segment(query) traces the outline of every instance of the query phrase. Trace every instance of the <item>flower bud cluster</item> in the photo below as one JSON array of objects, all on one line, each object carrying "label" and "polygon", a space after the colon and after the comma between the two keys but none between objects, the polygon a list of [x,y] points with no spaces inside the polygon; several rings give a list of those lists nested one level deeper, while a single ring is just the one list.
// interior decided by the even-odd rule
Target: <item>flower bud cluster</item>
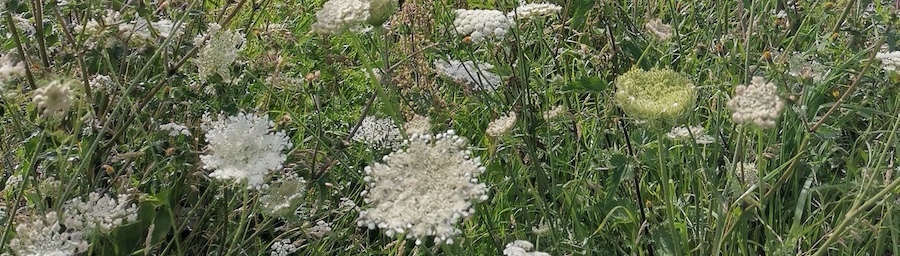
[{"label": "flower bud cluster", "polygon": [[44,215],[34,216],[34,218],[24,223],[20,223],[15,227],[16,237],[10,241],[9,247],[15,255],[26,255],[30,256],[49,255],[74,255],[86,251],[89,245],[83,236],[83,233],[77,230],[69,229],[63,230],[56,212],[52,211]]},{"label": "flower bud cluster", "polygon": [[208,144],[209,153],[199,156],[205,170],[214,170],[208,175],[212,178],[237,182],[247,181],[248,188],[254,189],[259,188],[263,185],[265,177],[270,171],[281,168],[287,156],[281,151],[291,148],[292,144],[284,131],[274,132],[268,132],[275,124],[265,116],[259,116],[252,114],[239,113],[238,115],[225,117],[220,115],[219,120],[213,121],[208,116],[204,117],[202,128],[207,131],[205,137]]},{"label": "flower bud cluster", "polygon": [[659,120],[674,121],[682,116],[688,110],[693,108],[697,92],[696,88],[689,79],[680,73],[669,69],[653,69],[646,71],[639,69],[634,69],[617,77],[615,81],[617,88],[615,99],[624,112],[630,116],[643,121]]},{"label": "flower bud cluster", "polygon": [[784,102],[777,94],[777,88],[774,83],[768,82],[763,78],[757,76],[752,78],[751,83],[747,85],[740,85],[735,88],[735,96],[727,102],[727,107],[733,111],[732,120],[736,123],[751,123],[763,128],[769,128],[774,127],[777,119],[784,106]]}]

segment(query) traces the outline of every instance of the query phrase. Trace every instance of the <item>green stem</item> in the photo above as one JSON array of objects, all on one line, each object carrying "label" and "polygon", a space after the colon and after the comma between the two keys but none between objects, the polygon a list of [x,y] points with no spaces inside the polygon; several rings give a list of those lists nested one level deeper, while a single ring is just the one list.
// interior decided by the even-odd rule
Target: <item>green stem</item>
[{"label": "green stem", "polygon": [[[12,203],[13,205],[8,213],[6,227],[4,230],[2,237],[0,237],[0,241],[6,241],[13,228],[13,223],[15,215],[26,200],[23,196],[32,174],[36,174],[37,168],[40,165],[37,163],[40,152],[44,152],[42,147],[47,136],[45,132],[41,131],[39,135],[39,140],[35,147],[36,147],[30,160],[28,163],[30,165],[27,173],[19,174],[22,176],[22,180],[17,191],[15,199]],[[0,252],[5,251],[6,242],[0,242]]]},{"label": "green stem", "polygon": [[[899,177],[872,197],[865,197],[865,188],[860,190],[860,195],[857,196],[850,211],[845,215],[843,220],[838,225],[830,234],[827,239],[812,256],[822,255],[827,251],[829,246],[841,238],[849,225],[856,222],[857,215],[869,212],[871,206],[886,199],[886,196],[891,193],[900,186],[900,179]],[[889,149],[893,147],[900,123],[900,115],[898,115],[890,132],[875,168],[869,171],[872,173],[881,168],[881,165],[884,161]],[[862,198],[870,198],[861,204]],[[885,171],[891,171],[887,167]],[[874,177],[874,174],[869,175]]]},{"label": "green stem", "polygon": [[655,129],[658,136],[657,147],[657,161],[659,164],[659,171],[661,175],[660,184],[663,188],[664,197],[666,201],[666,212],[669,231],[671,235],[675,249],[675,255],[681,255],[682,251],[681,247],[682,239],[681,240],[680,235],[675,226],[675,221],[677,220],[674,208],[674,204],[676,201],[674,197],[675,192],[671,182],[671,175],[670,170],[666,166],[663,150],[664,142],[664,136],[660,128]]},{"label": "green stem", "polygon": [[241,237],[242,238],[247,227],[247,220],[250,219],[252,212],[249,208],[249,197],[249,189],[243,189],[243,199],[241,207],[241,211],[239,216],[240,220],[236,230],[235,231],[229,244],[229,248],[226,255],[233,255],[234,250],[237,250],[237,247],[240,247],[240,241],[242,241]]},{"label": "green stem", "polygon": [[41,60],[43,65],[45,69],[50,70],[50,65],[49,60],[47,55],[43,31],[43,5],[42,0],[33,0],[32,5],[32,10],[35,21],[34,28],[35,26],[36,37],[38,45],[38,49]]},{"label": "green stem", "polygon": [[19,35],[17,27],[15,26],[15,22],[10,12],[5,12],[5,18],[7,22],[8,27],[20,56],[22,59],[20,60],[24,63],[26,76],[27,81],[32,90],[37,89],[33,75],[29,67],[30,67],[26,53],[22,45]]}]

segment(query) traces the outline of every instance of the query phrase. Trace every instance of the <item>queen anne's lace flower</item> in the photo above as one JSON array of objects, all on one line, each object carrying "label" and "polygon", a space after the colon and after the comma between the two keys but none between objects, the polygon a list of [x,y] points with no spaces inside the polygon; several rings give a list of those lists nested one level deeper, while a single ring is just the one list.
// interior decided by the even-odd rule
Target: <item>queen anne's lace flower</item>
[{"label": "queen anne's lace flower", "polygon": [[137,215],[137,205],[131,204],[127,194],[119,194],[115,199],[106,195],[101,195],[95,192],[91,192],[87,197],[87,201],[77,198],[67,201],[63,206],[65,217],[65,224],[67,228],[71,228],[82,231],[89,234],[96,230],[102,233],[108,233],[113,229],[125,222],[135,222]]},{"label": "queen anne's lace flower", "polygon": [[666,134],[667,137],[674,140],[690,140],[693,136],[697,144],[709,144],[714,142],[716,140],[711,136],[706,134],[705,129],[701,126],[693,126],[689,127],[685,126],[681,126],[679,127],[673,127],[671,131]]},{"label": "queen anne's lace flower", "polygon": [[17,255],[37,256],[54,255],[74,255],[88,250],[88,243],[82,238],[82,233],[76,230],[68,229],[63,232],[57,214],[51,211],[45,215],[34,218],[25,223],[19,223],[16,227],[16,237],[10,241],[9,248]]},{"label": "queen anne's lace flower", "polygon": [[281,152],[290,148],[292,144],[284,132],[268,132],[274,123],[265,116],[261,117],[254,114],[239,113],[239,115],[226,117],[220,115],[218,121],[212,121],[206,116],[202,128],[207,130],[206,139],[210,153],[200,156],[204,169],[214,170],[209,177],[222,180],[232,180],[236,182],[247,181],[248,188],[259,188],[263,183],[263,178],[271,171],[282,167],[282,163],[286,160],[286,155]]},{"label": "queen anne's lace flower", "polygon": [[167,131],[170,137],[176,137],[179,135],[184,135],[189,137],[192,135],[186,126],[175,123],[166,123],[168,124],[163,124],[159,126],[160,130]]},{"label": "queen anne's lace flower", "polygon": [[414,117],[404,124],[404,130],[407,135],[420,134],[431,134],[431,127],[430,118],[416,114]]},{"label": "queen anne's lace flower", "polygon": [[534,245],[530,242],[523,240],[515,240],[515,241],[507,244],[503,252],[503,255],[512,256],[549,256],[550,254],[543,252],[538,251],[530,252],[533,249]]},{"label": "queen anne's lace flower", "polygon": [[59,79],[51,82],[49,84],[34,91],[33,101],[37,106],[39,108],[43,109],[43,115],[64,115],[72,105],[74,100],[74,95],[70,87],[73,82],[72,80]]},{"label": "queen anne's lace flower", "polygon": [[450,59],[446,61],[437,59],[434,63],[435,69],[439,74],[448,78],[457,83],[467,85],[476,90],[484,90],[490,92],[495,91],[499,85],[501,80],[500,76],[490,72],[489,69],[493,68],[493,65],[486,63],[476,63],[472,61],[467,61],[463,62],[456,60]]},{"label": "queen anne's lace flower", "polygon": [[351,27],[359,25],[365,22],[370,16],[369,10],[371,5],[369,1],[361,0],[329,0],[324,4],[322,9],[316,12],[316,21],[311,27],[312,30],[322,34],[339,34],[345,31]]},{"label": "queen anne's lace flower", "polygon": [[467,147],[466,139],[457,135],[452,130],[436,135],[413,135],[408,141],[407,150],[399,150],[383,157],[383,163],[375,163],[364,168],[368,191],[363,192],[364,202],[370,206],[361,211],[357,224],[371,229],[382,228],[387,236],[405,233],[408,239],[415,238],[418,245],[426,237],[433,236],[436,243],[453,243],[452,237],[462,232],[454,226],[460,219],[473,213],[472,202],[487,200],[486,185],[478,182],[477,177],[485,171],[478,158],[473,158]]},{"label": "queen anne's lace flower", "polygon": [[[366,24],[374,26],[382,25],[396,10],[397,1],[393,0],[329,0],[323,6],[323,8],[316,13],[316,22],[310,27],[313,31],[323,34],[340,34],[350,29],[354,29],[359,28]],[[359,31],[368,30],[364,28]]]},{"label": "queen anne's lace flower", "polygon": [[549,16],[557,13],[561,11],[562,7],[558,5],[554,4],[544,3],[533,3],[519,6],[514,10],[509,12],[506,14],[508,19],[517,21],[530,19],[535,17],[544,16]]},{"label": "queen anne's lace flower", "polygon": [[294,214],[295,210],[302,204],[305,194],[306,181],[302,178],[293,173],[286,175],[281,179],[266,188],[264,194],[259,200],[261,208],[269,215],[279,217],[286,217]]},{"label": "queen anne's lace flower", "polygon": [[885,71],[897,71],[900,66],[900,51],[896,51],[892,52],[880,52],[876,54],[876,58],[881,61],[882,67]]},{"label": "queen anne's lace flower", "polygon": [[20,77],[25,76],[25,67],[24,62],[17,62],[12,59],[12,54],[3,54],[0,58],[0,88],[3,82],[14,79]]},{"label": "queen anne's lace flower", "polygon": [[551,109],[543,112],[542,116],[545,121],[550,121],[558,117],[563,113],[566,111],[566,107],[562,105],[559,105],[555,106]]},{"label": "queen anne's lace flower", "polygon": [[654,69],[647,71],[635,69],[625,73],[616,78],[615,82],[617,89],[615,96],[616,101],[626,114],[643,121],[660,120],[672,121],[681,117],[688,109],[692,109],[695,101],[696,89],[690,80],[682,74],[669,69]]},{"label": "queen anne's lace flower", "polygon": [[109,76],[103,75],[94,75],[89,82],[89,83],[93,92],[112,92],[116,88],[116,84]]},{"label": "queen anne's lace flower", "polygon": [[733,171],[734,174],[740,182],[742,186],[746,188],[756,184],[759,180],[759,176],[757,166],[755,163],[750,163],[738,162],[735,167]]},{"label": "queen anne's lace flower", "polygon": [[485,132],[489,136],[493,137],[497,137],[506,133],[510,131],[514,126],[517,119],[517,114],[511,110],[508,114],[490,122]]},{"label": "queen anne's lace flower", "polygon": [[275,241],[270,248],[272,256],[283,256],[294,255],[298,251],[299,251],[302,245],[303,239],[292,242],[288,239],[283,239],[279,241]]},{"label": "queen anne's lace flower", "polygon": [[673,33],[673,28],[669,25],[664,23],[659,19],[654,19],[645,24],[645,28],[661,40],[665,41],[672,37]]},{"label": "queen anne's lace flower", "polygon": [[239,32],[224,29],[219,25],[215,23],[210,23],[206,35],[199,35],[195,40],[195,45],[203,44],[203,39],[209,36],[209,39],[192,62],[198,67],[200,80],[207,81],[208,77],[214,74],[219,74],[225,82],[230,82],[231,78],[230,69],[231,65],[236,59],[244,41],[244,35]]},{"label": "queen anne's lace flower", "polygon": [[308,234],[313,237],[316,238],[320,239],[332,233],[332,224],[324,221],[325,220],[320,220],[318,221],[317,221],[316,225],[310,228],[307,233]]},{"label": "queen anne's lace flower", "polygon": [[475,10],[455,9],[456,17],[453,23],[458,34],[463,35],[469,35],[474,42],[478,42],[488,38],[503,38],[513,23],[503,12],[496,10]]},{"label": "queen anne's lace flower", "polygon": [[378,118],[374,116],[366,116],[358,129],[352,138],[352,140],[365,143],[377,149],[394,148],[400,145],[403,139],[401,132],[391,118]]},{"label": "queen anne's lace flower", "polygon": [[802,80],[810,79],[815,83],[821,83],[828,73],[829,69],[825,68],[822,64],[817,61],[804,57],[799,51],[791,54],[782,54],[782,58],[786,58],[789,68],[786,72],[789,75]]},{"label": "queen anne's lace flower", "polygon": [[733,111],[732,120],[736,123],[751,123],[763,128],[775,127],[775,122],[779,116],[784,104],[782,100],[777,94],[777,88],[774,83],[768,82],[763,78],[757,76],[752,78],[750,85],[740,85],[735,88],[735,96],[727,102],[727,107]]}]

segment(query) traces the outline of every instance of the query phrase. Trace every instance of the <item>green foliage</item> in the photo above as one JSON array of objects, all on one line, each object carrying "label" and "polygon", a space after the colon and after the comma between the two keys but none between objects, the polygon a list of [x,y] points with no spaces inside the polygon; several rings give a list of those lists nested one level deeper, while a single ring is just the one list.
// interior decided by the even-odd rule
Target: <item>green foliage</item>
[{"label": "green foliage", "polygon": [[[874,53],[897,50],[897,9],[874,1],[815,3],[800,1],[555,1],[564,11],[541,19],[517,21],[503,39],[473,43],[454,31],[454,8],[512,10],[515,1],[372,1],[385,9],[369,21],[392,20],[390,28],[328,36],[309,32],[323,1],[72,1],[62,6],[49,1],[11,1],[0,16],[0,55],[26,62],[31,75],[0,79],[0,160],[2,171],[0,190],[0,253],[11,253],[11,240],[22,237],[15,227],[53,210],[65,217],[63,203],[96,192],[110,195],[128,194],[137,207],[136,220],[88,237],[87,255],[270,255],[275,243],[287,239],[298,248],[295,255],[500,255],[510,241],[528,240],[539,250],[554,255],[734,255],[786,254],[887,255],[900,253],[900,176],[897,166],[900,119],[900,74],[882,69]],[[368,187],[362,168],[390,153],[351,140],[356,124],[369,114],[389,117],[401,125],[415,114],[431,117],[434,132],[452,129],[467,139],[487,170],[478,180],[489,185],[489,200],[473,205],[474,213],[455,225],[464,232],[449,245],[414,241],[357,226],[357,217],[368,206],[361,195]],[[283,168],[271,171],[270,182],[292,173],[309,182],[289,190],[303,190],[298,209],[287,218],[275,216],[260,206],[267,191],[251,191],[211,177],[199,157],[208,153],[203,115],[254,113],[271,118],[275,130],[285,130],[293,143]],[[726,104],[738,84],[747,84],[754,75],[775,83],[787,105],[774,128],[764,130],[734,124]],[[227,83],[216,74],[207,82],[198,81],[194,40],[212,21],[247,35],[236,62],[227,64],[234,81]],[[496,91],[479,90],[436,75],[432,62],[449,58],[487,63],[503,78]],[[32,101],[37,87],[57,77],[75,77],[76,102],[63,117],[45,117]],[[669,139],[666,132],[679,125],[702,127],[715,143]],[[519,117],[510,133],[494,139],[483,134],[490,121],[511,111]],[[669,41],[657,41],[643,26],[657,17],[676,31]],[[158,127],[169,122],[184,125],[190,135],[171,136]],[[147,39],[132,25],[142,20],[154,23]],[[184,26],[165,38],[163,18]],[[566,109],[556,119],[545,119],[543,112],[560,105]],[[108,75],[113,83],[102,89],[91,81],[97,75]],[[738,163],[755,163],[757,170],[743,171]],[[330,231],[317,233],[319,221],[330,224]],[[119,10],[122,18],[115,20],[106,10]],[[376,68],[385,71],[379,81],[374,78]],[[637,105],[628,98],[650,97]],[[43,29],[27,30],[40,22]]]}]

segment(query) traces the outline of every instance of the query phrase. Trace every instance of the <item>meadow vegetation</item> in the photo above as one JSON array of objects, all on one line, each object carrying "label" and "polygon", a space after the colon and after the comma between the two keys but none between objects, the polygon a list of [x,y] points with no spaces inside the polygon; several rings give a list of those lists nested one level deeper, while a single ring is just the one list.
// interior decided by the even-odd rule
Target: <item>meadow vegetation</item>
[{"label": "meadow vegetation", "polygon": [[546,2],[438,0],[200,0],[128,1],[0,0],[0,223],[0,255],[893,255],[900,254],[900,172],[897,167],[900,120],[900,64],[898,2],[863,0],[745,0],[741,1],[553,0]]}]

